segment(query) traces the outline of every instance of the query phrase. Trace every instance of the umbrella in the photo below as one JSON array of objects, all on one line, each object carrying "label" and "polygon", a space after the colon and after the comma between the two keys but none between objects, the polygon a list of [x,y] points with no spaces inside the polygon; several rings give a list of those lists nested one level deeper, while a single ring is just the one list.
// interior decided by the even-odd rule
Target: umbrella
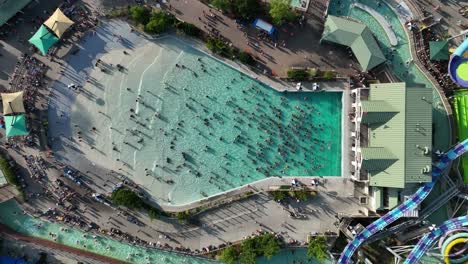
[{"label": "umbrella", "polygon": [[51,30],[60,38],[63,34],[70,26],[74,24],[74,22],[64,15],[62,11],[58,8],[57,8],[55,12],[51,15],[49,19],[44,22],[44,25],[48,27]]},{"label": "umbrella", "polygon": [[6,135],[7,137],[28,135],[28,132],[26,128],[26,119],[25,114],[19,114],[21,115],[5,116],[4,117],[6,128]]},{"label": "umbrella", "polygon": [[15,93],[2,93],[0,94],[3,102],[3,114],[6,115],[18,113],[25,113],[25,110],[23,100],[23,92],[17,92]]},{"label": "umbrella", "polygon": [[54,45],[58,40],[58,38],[53,35],[44,25],[41,25],[41,26],[38,30],[29,40],[29,42],[35,46],[40,50],[43,55],[45,55],[52,45]]}]

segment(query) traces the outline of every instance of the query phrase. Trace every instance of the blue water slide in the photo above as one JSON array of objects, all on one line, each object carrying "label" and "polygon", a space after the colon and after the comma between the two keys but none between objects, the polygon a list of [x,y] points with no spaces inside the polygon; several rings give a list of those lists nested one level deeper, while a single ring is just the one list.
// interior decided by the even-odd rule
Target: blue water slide
[{"label": "blue water slide", "polygon": [[419,263],[419,261],[425,253],[429,250],[436,239],[453,229],[458,229],[465,226],[468,226],[468,215],[448,220],[433,230],[429,233],[423,236],[418,243],[413,249],[403,264],[414,264]]},{"label": "blue water slide", "polygon": [[344,264],[352,262],[350,261],[355,252],[363,242],[375,234],[401,217],[404,213],[417,207],[429,194],[444,170],[448,167],[449,163],[468,151],[468,139],[465,139],[462,143],[457,144],[444,154],[442,154],[437,162],[433,165],[432,172],[433,181],[425,184],[421,187],[406,201],[369,225],[350,242],[345,248],[338,261],[338,263]]}]

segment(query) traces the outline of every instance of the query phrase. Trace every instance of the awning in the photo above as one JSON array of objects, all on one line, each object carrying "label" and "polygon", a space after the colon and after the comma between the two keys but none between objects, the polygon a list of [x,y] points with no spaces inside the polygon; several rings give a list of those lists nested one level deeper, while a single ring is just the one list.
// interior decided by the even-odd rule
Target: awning
[{"label": "awning", "polygon": [[256,19],[253,24],[254,26],[255,27],[261,29],[265,31],[269,34],[272,35],[274,33],[275,29],[271,24],[261,19]]},{"label": "awning", "polygon": [[3,114],[6,115],[18,113],[25,113],[25,111],[23,99],[23,92],[17,92],[15,93],[2,93],[0,94],[3,102]]},{"label": "awning", "polygon": [[449,60],[450,54],[449,55],[448,41],[431,41],[429,42],[430,54],[430,60],[433,61],[445,61]]},{"label": "awning", "polygon": [[8,116],[4,116],[4,118],[6,129],[6,136],[8,137],[19,136],[23,136],[28,135],[28,132],[26,128],[26,119],[25,114],[19,114],[21,115]]},{"label": "awning", "polygon": [[64,15],[62,11],[58,8],[56,10],[47,21],[44,22],[45,27],[46,26],[55,33],[55,35],[59,37],[60,38],[63,34],[70,26],[74,24],[74,22]]},{"label": "awning", "polygon": [[51,46],[53,46],[58,40],[58,38],[51,33],[44,25],[41,25],[41,26],[38,30],[29,40],[29,42],[38,48],[44,56],[47,53]]}]

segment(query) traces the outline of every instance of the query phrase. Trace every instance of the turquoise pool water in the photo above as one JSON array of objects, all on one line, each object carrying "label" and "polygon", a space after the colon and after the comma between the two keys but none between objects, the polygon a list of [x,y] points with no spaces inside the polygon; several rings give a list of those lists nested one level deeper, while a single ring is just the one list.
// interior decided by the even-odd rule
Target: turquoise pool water
[{"label": "turquoise pool water", "polygon": [[378,21],[372,15],[361,9],[352,6],[352,1],[346,0],[331,0],[328,11],[330,15],[344,16],[348,16],[360,21],[368,26],[375,36],[388,61],[387,62],[394,74],[409,85],[424,85],[429,88],[433,89],[433,114],[434,126],[436,134],[434,136],[437,140],[434,141],[434,148],[443,150],[449,147],[449,143],[448,118],[443,108],[440,97],[436,89],[422,71],[412,62],[408,67],[406,62],[411,60],[410,45],[406,32],[397,15],[385,1],[357,0],[355,2],[362,3],[374,9],[385,17],[395,33],[399,41],[397,47],[392,47],[386,33]]},{"label": "turquoise pool water", "polygon": [[[92,252],[132,263],[142,264],[146,263],[157,264],[214,264],[219,262],[201,258],[197,258],[174,253],[167,252],[155,249],[148,249],[124,243],[102,236],[97,236],[95,240],[92,235],[75,229],[33,218],[28,215],[22,214],[18,204],[13,200],[11,200],[0,204],[0,223],[7,225],[12,229],[20,233],[49,240],[53,240],[49,233],[57,234],[57,238],[56,242],[62,244]],[[316,260],[307,258],[306,253],[306,249],[295,249],[293,254],[290,250],[283,250],[271,259],[259,258],[256,263],[263,264],[290,264],[294,263],[298,264],[303,263],[311,263],[316,264],[320,263],[329,264],[332,262],[319,262]],[[64,231],[63,227],[68,229]]]},{"label": "turquoise pool water", "polygon": [[[342,93],[278,92],[252,78],[172,37],[167,37],[147,44],[136,51],[136,55],[130,59],[120,55],[122,51],[105,55],[102,60],[127,67],[127,72],[108,74],[96,73],[95,77],[104,87],[85,87],[93,94],[103,99],[104,103],[97,104],[86,97],[78,97],[71,121],[94,128],[101,133],[91,133],[95,146],[106,158],[114,162],[127,164],[128,174],[132,178],[162,203],[184,204],[271,176],[341,176],[341,137]],[[103,114],[84,114],[82,108],[90,108]],[[104,165],[111,164],[102,159]]]}]

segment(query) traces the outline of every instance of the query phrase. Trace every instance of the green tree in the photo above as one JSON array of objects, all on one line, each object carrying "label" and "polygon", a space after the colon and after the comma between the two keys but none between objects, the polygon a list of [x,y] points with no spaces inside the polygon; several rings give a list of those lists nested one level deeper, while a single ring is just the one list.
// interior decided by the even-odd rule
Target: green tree
[{"label": "green tree", "polygon": [[327,259],[328,253],[327,239],[323,236],[316,236],[318,237],[313,237],[309,240],[307,253],[308,257],[313,257],[320,261],[323,261]]},{"label": "green tree", "polygon": [[145,26],[145,31],[151,33],[155,33],[157,34],[162,33],[168,29],[172,24],[174,20],[173,16],[164,12],[154,12],[149,21]]},{"label": "green tree", "polygon": [[255,60],[252,56],[252,55],[246,52],[240,52],[239,56],[239,60],[243,63],[247,65],[253,65],[255,64]]},{"label": "green tree", "polygon": [[290,0],[271,0],[270,3],[270,8],[269,13],[275,25],[281,25],[283,22],[288,21],[293,21],[297,19],[297,15],[292,9],[290,5]]},{"label": "green tree", "polygon": [[135,21],[140,24],[146,25],[148,22],[151,16],[151,10],[148,8],[140,6],[132,6],[131,8],[130,6],[129,13],[130,17]]},{"label": "green tree", "polygon": [[233,264],[238,260],[239,256],[238,252],[236,250],[233,246],[229,246],[221,251],[219,258],[224,262],[228,264]]},{"label": "green tree", "polygon": [[113,192],[110,198],[110,200],[119,205],[126,206],[124,207],[139,209],[145,207],[145,203],[143,201],[136,193],[131,190],[127,188],[123,187]]},{"label": "green tree", "polygon": [[261,6],[259,0],[234,0],[233,3],[233,10],[236,15],[242,18],[247,20],[251,20],[260,12]]},{"label": "green tree", "polygon": [[270,259],[279,252],[281,248],[281,244],[279,240],[274,237],[273,235],[269,234],[267,235],[270,235],[266,237],[261,249],[262,251],[262,255],[266,257],[268,259]]},{"label": "green tree", "polygon": [[240,264],[255,264],[256,262],[256,255],[253,249],[249,249],[251,250],[242,250],[242,252],[239,259],[240,260]]},{"label": "green tree", "polygon": [[158,217],[158,212],[153,208],[152,207],[149,211],[149,217],[151,221],[152,221]]},{"label": "green tree", "polygon": [[210,3],[215,7],[223,11],[230,11],[231,5],[231,1],[229,0],[211,0]]}]

